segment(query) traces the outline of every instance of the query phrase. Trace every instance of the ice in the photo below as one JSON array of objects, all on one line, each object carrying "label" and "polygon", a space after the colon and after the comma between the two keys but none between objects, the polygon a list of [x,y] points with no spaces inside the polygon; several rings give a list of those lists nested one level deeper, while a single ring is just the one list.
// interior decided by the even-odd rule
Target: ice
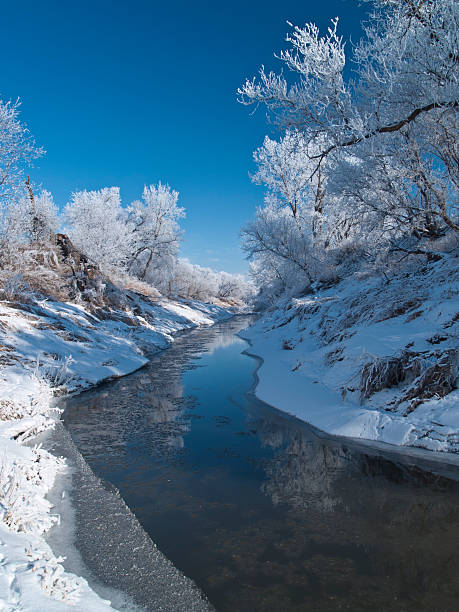
[{"label": "ice", "polygon": [[85,577],[95,592],[109,601],[119,610],[202,611],[213,609],[193,582],[184,576],[158,549],[121,498],[117,489],[95,476],[73,443],[69,434],[60,422],[55,429],[46,435],[45,444],[52,449],[53,454],[65,456],[68,472],[56,483],[51,498],[61,517],[61,523],[50,531],[47,540],[55,553],[67,556],[63,567]]}]

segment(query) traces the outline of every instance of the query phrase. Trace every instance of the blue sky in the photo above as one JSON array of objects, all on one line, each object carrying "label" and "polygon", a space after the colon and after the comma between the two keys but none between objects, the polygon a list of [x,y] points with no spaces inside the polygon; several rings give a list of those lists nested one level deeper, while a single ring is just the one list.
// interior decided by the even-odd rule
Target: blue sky
[{"label": "blue sky", "polygon": [[321,2],[280,0],[165,2],[141,0],[47,1],[0,0],[1,15],[0,36],[0,96],[4,99],[22,99],[22,118],[47,152],[31,172],[32,179],[51,191],[60,207],[64,205],[73,191],[119,185],[125,204],[139,197],[144,185],[162,180],[180,192],[180,203],[188,210],[182,254],[195,263],[233,272],[244,272],[248,266],[239,247],[239,228],[252,217],[256,206],[263,201],[263,189],[250,183],[248,173],[253,170],[252,151],[261,144],[265,133],[277,133],[267,124],[263,109],[254,114],[235,100],[237,87],[256,74],[261,64],[278,70],[281,63],[272,56],[286,46],[287,20],[299,25],[312,20],[325,30],[331,17],[340,16],[340,32],[357,42],[364,8],[355,0],[325,0]]}]

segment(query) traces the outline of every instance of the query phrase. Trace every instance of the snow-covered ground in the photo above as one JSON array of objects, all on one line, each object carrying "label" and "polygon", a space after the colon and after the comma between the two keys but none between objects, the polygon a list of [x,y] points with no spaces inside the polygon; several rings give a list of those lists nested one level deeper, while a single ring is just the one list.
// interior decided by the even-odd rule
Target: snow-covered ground
[{"label": "snow-covered ground", "polygon": [[442,260],[401,273],[388,280],[382,277],[345,279],[339,284],[299,299],[288,300],[266,314],[242,334],[253,345],[249,351],[263,360],[258,373],[257,396],[269,404],[298,417],[331,434],[383,441],[391,444],[417,446],[432,450],[459,452],[459,391],[455,389],[445,395],[448,380],[457,376],[459,308],[457,258],[445,256]]},{"label": "snow-covered ground", "polygon": [[161,300],[155,302],[137,297],[132,312],[100,310],[93,315],[81,305],[47,300],[25,304],[0,303],[0,611],[55,611],[67,609],[96,611],[111,609],[110,604],[96,595],[83,578],[67,573],[44,539],[44,535],[59,519],[46,497],[58,474],[66,470],[65,461],[30,443],[37,434],[54,426],[58,414],[54,398],[60,394],[81,390],[108,378],[125,375],[143,366],[148,360],[139,347],[164,348],[172,341],[174,333],[198,325],[209,325],[232,315],[227,308],[197,302]]}]

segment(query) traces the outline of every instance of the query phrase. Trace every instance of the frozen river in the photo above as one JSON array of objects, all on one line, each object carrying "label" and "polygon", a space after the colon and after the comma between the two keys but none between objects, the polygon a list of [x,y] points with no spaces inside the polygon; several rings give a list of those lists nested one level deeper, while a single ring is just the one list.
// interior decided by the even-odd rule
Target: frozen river
[{"label": "frozen river", "polygon": [[[115,486],[146,532],[171,562],[198,585],[218,611],[330,611],[335,610],[456,611],[459,603],[459,467],[445,465],[429,452],[404,453],[327,436],[257,400],[252,393],[257,362],[241,352],[249,347],[236,334],[249,323],[249,317],[238,317],[207,329],[198,329],[178,335],[172,347],[154,356],[147,367],[127,377],[100,386],[67,401],[63,422],[78,449],[96,475]],[[124,558],[113,573],[85,543],[81,547],[82,558],[100,580],[124,588],[116,576],[131,571],[135,582],[130,594],[141,604],[152,600],[140,595],[148,581],[148,571],[138,583],[136,596],[134,560],[129,554],[129,537]],[[107,539],[118,527],[110,528],[111,511],[107,511]],[[179,609],[178,604],[166,602],[163,609]],[[78,528],[84,535],[83,514]]]}]

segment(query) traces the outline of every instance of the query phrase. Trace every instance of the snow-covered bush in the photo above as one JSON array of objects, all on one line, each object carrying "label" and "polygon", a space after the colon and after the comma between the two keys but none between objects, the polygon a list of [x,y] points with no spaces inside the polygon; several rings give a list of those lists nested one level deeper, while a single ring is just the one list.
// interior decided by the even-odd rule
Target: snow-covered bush
[{"label": "snow-covered bush", "polygon": [[10,461],[5,455],[0,459],[0,506],[3,512],[2,521],[13,531],[29,533],[40,535],[51,528],[59,520],[59,516],[53,516],[49,511],[51,506],[49,502],[43,498],[42,493],[54,479],[56,473],[63,465],[63,461],[56,458],[37,446],[31,450],[32,459],[18,463]]},{"label": "snow-covered bush", "polygon": [[19,301],[23,303],[27,303],[36,299],[37,295],[29,285],[25,282],[21,273],[10,275],[4,274],[0,274],[0,298],[9,301]]},{"label": "snow-covered bush", "polygon": [[45,362],[39,355],[34,366],[33,371],[34,376],[39,380],[49,385],[52,389],[62,387],[68,385],[74,377],[70,369],[70,366],[74,361],[71,355],[67,355],[66,357],[53,357]]},{"label": "snow-covered bush", "polygon": [[186,259],[179,259],[175,267],[173,277],[170,283],[169,290],[169,294],[183,297],[207,301],[221,300],[227,302],[246,302],[250,300],[254,293],[254,288],[253,284],[246,280],[243,275],[226,273],[212,270],[212,269],[193,264]]}]

